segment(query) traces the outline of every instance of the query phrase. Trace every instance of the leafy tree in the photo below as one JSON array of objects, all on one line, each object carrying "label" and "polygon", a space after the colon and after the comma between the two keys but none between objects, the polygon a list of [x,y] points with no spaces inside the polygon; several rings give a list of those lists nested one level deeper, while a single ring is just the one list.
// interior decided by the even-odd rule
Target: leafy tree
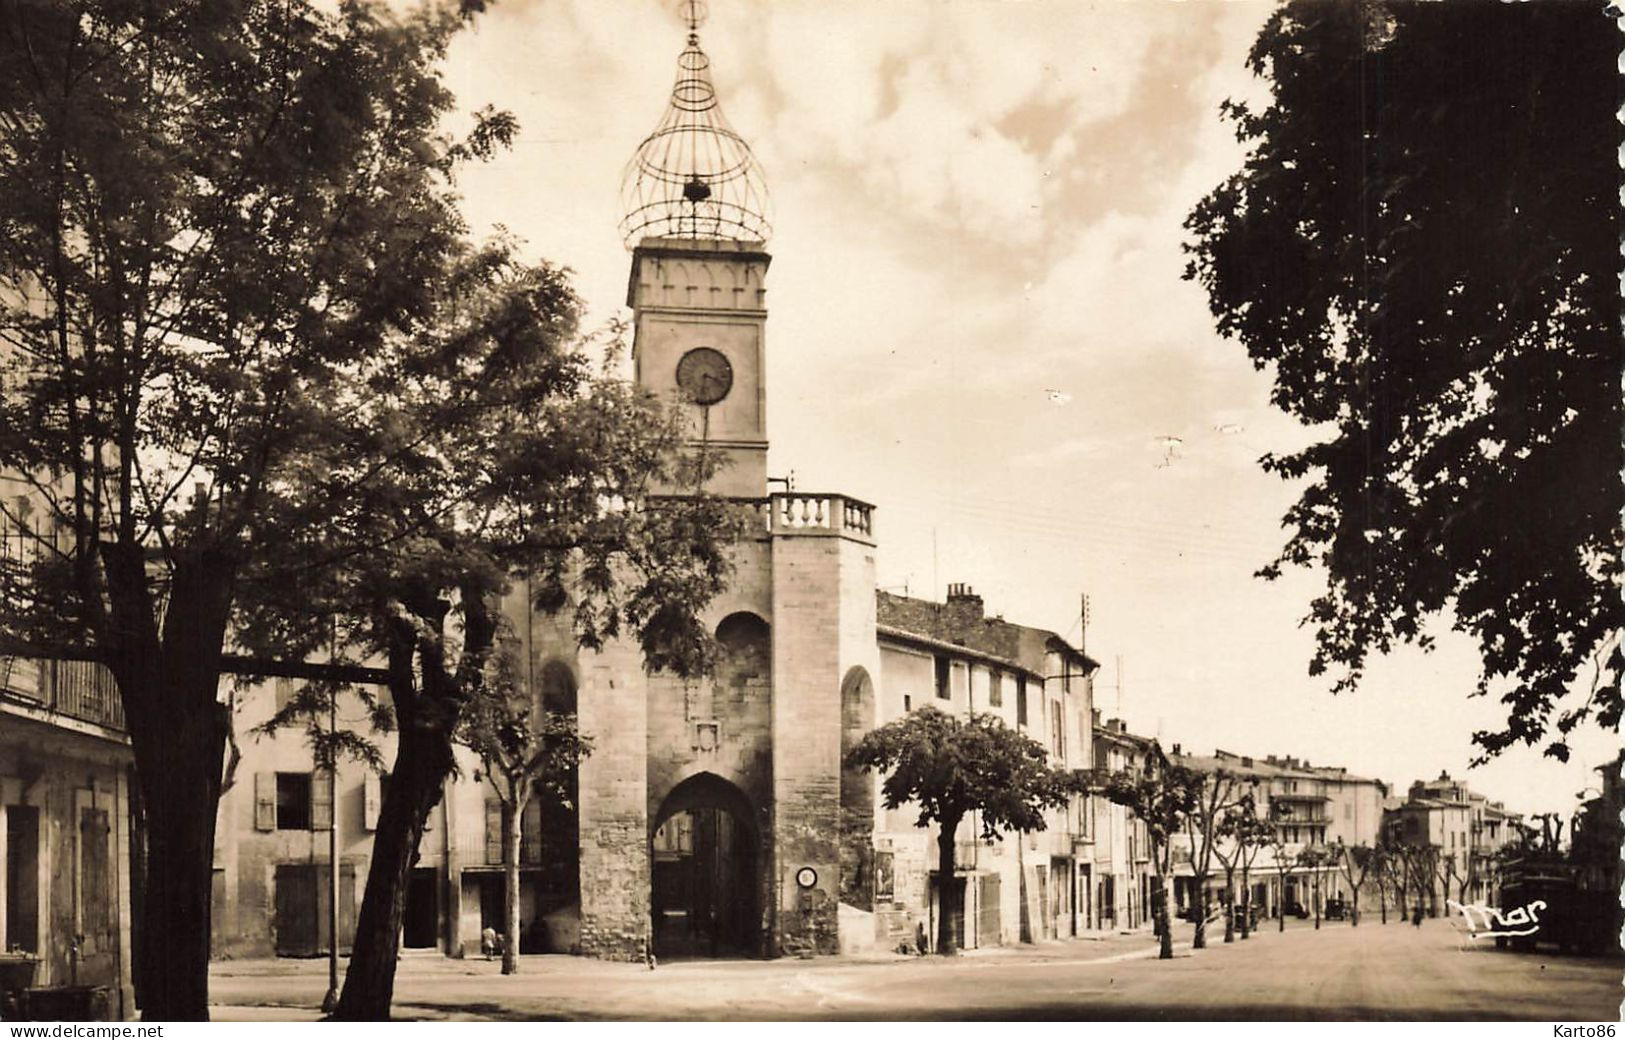
[{"label": "leafy tree", "polygon": [[1379,854],[1376,848],[1363,844],[1348,846],[1339,838],[1334,849],[1334,860],[1351,889],[1351,926],[1357,927],[1359,920],[1359,900],[1361,889],[1379,866]]},{"label": "leafy tree", "polygon": [[[1258,816],[1255,796],[1250,791],[1221,815],[1217,831],[1219,838],[1214,850],[1225,871],[1226,879],[1225,891],[1232,907],[1235,875],[1239,872],[1242,892],[1241,917],[1241,939],[1248,939],[1251,929],[1251,897],[1250,870],[1260,850],[1268,844],[1274,827]],[[1227,906],[1225,942],[1234,942],[1234,915]]]},{"label": "leafy tree", "polygon": [[[356,491],[306,466],[307,452],[331,435],[330,419],[368,394],[355,377],[388,364],[384,344],[419,327],[464,232],[450,184],[456,168],[511,133],[511,119],[486,112],[466,142],[452,143],[436,127],[452,103],[434,68],[464,19],[442,8],[397,19],[360,0],[334,9],[300,0],[269,2],[7,0],[0,18],[0,435],[0,470],[31,485],[32,520],[0,502],[6,524],[36,534],[36,560],[0,572],[0,631],[17,651],[100,660],[117,680],[136,761],[148,865],[134,948],[139,1005],[149,1020],[205,1019],[214,826],[231,717],[219,697],[221,670],[238,668],[224,646],[236,612],[267,584],[297,585],[285,549],[328,523],[329,503]],[[368,670],[328,670],[329,682],[377,677]],[[296,657],[282,671],[310,678]]]},{"label": "leafy tree", "polygon": [[1271,15],[1249,55],[1249,66],[1271,85],[1267,107],[1230,102],[1223,108],[1249,152],[1242,170],[1219,185],[1191,212],[1188,277],[1204,286],[1220,333],[1237,340],[1274,379],[1273,403],[1321,434],[1307,449],[1262,459],[1265,469],[1304,486],[1284,521],[1291,535],[1279,557],[1259,573],[1274,579],[1286,565],[1324,568],[1328,584],[1305,618],[1318,632],[1310,674],[1338,670],[1335,692],[1357,686],[1369,656],[1403,642],[1431,648],[1428,620],[1444,614],[1477,643],[1482,665],[1474,695],[1497,694],[1508,708],[1504,727],[1473,734],[1485,759],[1520,741],[1566,760],[1568,733],[1587,720],[1616,731],[1621,717],[1622,453],[1619,274],[1617,10],[1603,3],[1437,4],[1360,0],[1291,0]]},{"label": "leafy tree", "polygon": [[1152,879],[1152,909],[1159,939],[1159,959],[1171,959],[1173,955],[1166,885],[1166,879],[1172,876],[1172,837],[1184,829],[1189,816],[1197,811],[1202,785],[1200,774],[1188,767],[1169,761],[1158,746],[1154,744],[1145,769],[1139,772],[1121,771],[1107,777],[1104,793],[1110,801],[1127,807],[1144,823],[1152,845],[1154,872]]},{"label": "leafy tree", "polygon": [[[1194,917],[1193,949],[1205,949],[1207,914],[1207,884],[1212,875],[1212,864],[1226,814],[1237,807],[1241,801],[1240,783],[1235,775],[1222,769],[1211,773],[1199,771],[1195,772],[1196,787],[1194,809],[1185,816],[1185,831],[1190,844],[1192,868],[1192,906]],[[1226,933],[1228,942],[1233,939],[1227,908]]]},{"label": "leafy tree", "polygon": [[881,788],[887,809],[912,804],[918,807],[917,827],[938,826],[938,952],[946,956],[955,953],[952,923],[963,911],[954,878],[955,842],[958,828],[967,815],[978,814],[983,840],[1001,840],[1005,831],[1021,833],[1045,830],[1044,810],[1062,807],[1085,787],[1074,773],[1049,767],[1045,747],[1008,726],[994,714],[972,713],[962,719],[926,705],[866,734],[845,756],[846,767],[884,772]]},{"label": "leafy tree", "polygon": [[[331,615],[356,619],[336,651],[340,666],[377,659],[399,724],[395,755],[376,830],[352,958],[334,1017],[370,1021],[389,1017],[408,881],[425,823],[455,768],[454,742],[471,706],[488,710],[487,682],[500,680],[491,696],[506,701],[498,655],[503,602],[521,576],[532,607],[566,622],[583,648],[598,649],[614,638],[635,641],[648,668],[692,677],[710,668],[715,649],[698,617],[730,575],[726,548],[738,528],[733,506],[700,492],[710,461],[683,453],[681,418],[640,389],[614,377],[619,329],[583,344],[575,338],[577,304],[560,270],[518,262],[511,242],[499,240],[471,251],[445,273],[423,329],[387,340],[384,354],[364,373],[367,396],[330,411],[328,436],[303,460],[315,479],[295,487],[331,517],[296,541],[300,558],[334,562],[265,592],[234,635],[262,652],[321,651]],[[654,488],[691,488],[691,495],[656,497]],[[556,733],[562,755],[570,739]]]},{"label": "leafy tree", "polygon": [[484,776],[500,800],[506,907],[503,935],[502,974],[514,974],[518,971],[521,821],[532,796],[572,809],[577,793],[573,782],[580,762],[591,750],[591,740],[579,733],[574,714],[549,709],[521,672],[511,639],[488,662],[488,676],[463,713],[458,739],[480,757]]}]

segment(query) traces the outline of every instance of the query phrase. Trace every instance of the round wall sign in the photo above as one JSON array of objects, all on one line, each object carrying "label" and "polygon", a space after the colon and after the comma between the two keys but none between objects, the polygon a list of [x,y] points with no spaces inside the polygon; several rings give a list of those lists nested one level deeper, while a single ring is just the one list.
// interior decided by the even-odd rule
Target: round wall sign
[{"label": "round wall sign", "polygon": [[809,866],[805,866],[797,870],[796,877],[797,884],[801,887],[807,889],[813,888],[816,884],[818,879],[818,874],[816,870]]}]

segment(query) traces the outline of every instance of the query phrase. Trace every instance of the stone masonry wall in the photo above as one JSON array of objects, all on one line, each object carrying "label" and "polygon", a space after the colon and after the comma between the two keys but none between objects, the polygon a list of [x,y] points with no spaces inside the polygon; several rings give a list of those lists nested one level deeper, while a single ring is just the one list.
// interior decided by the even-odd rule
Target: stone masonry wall
[{"label": "stone masonry wall", "polygon": [[582,730],[593,735],[594,750],[580,767],[580,810],[581,952],[608,959],[637,960],[648,954],[650,873],[648,843],[646,760],[647,756],[646,682],[636,646],[621,640],[582,658],[578,712]]}]

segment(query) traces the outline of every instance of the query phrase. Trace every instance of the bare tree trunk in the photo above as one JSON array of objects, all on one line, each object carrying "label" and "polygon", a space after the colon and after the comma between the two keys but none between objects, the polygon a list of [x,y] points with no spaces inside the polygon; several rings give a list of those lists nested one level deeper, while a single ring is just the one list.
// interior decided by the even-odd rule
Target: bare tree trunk
[{"label": "bare tree trunk", "polygon": [[147,1021],[207,1021],[214,839],[229,720],[227,707],[218,702],[220,660],[236,568],[223,554],[207,553],[177,561],[161,637],[153,626],[154,610],[145,584],[145,562],[122,546],[104,547],[113,617],[116,651],[109,659],[125,708],[145,818],[145,884],[137,930],[138,1004]]},{"label": "bare tree trunk", "polygon": [[1285,875],[1282,873],[1280,881],[1280,894],[1277,903],[1278,925],[1278,931],[1284,934],[1285,926],[1286,911],[1285,902]]},{"label": "bare tree trunk", "polygon": [[402,727],[395,765],[385,792],[374,837],[367,881],[357,924],[352,955],[334,1019],[350,1021],[386,1021],[389,1017],[409,880],[418,859],[418,847],[428,814],[438,801],[451,764],[451,734]]},{"label": "bare tree trunk", "polygon": [[503,941],[502,975],[516,974],[518,969],[518,949],[520,926],[520,871],[521,825],[523,814],[523,806],[516,784],[515,797],[501,801],[505,894],[506,898]]},{"label": "bare tree trunk", "polygon": [[1205,939],[1207,918],[1207,893],[1205,877],[1193,878],[1192,907],[1194,926],[1192,949],[1204,949],[1206,945]]},{"label": "bare tree trunk", "polygon": [[1248,868],[1244,865],[1241,872],[1242,876],[1242,912],[1241,939],[1245,940],[1250,937],[1251,925],[1251,892]]},{"label": "bare tree trunk", "polygon": [[937,945],[939,955],[948,956],[956,953],[952,924],[954,915],[960,911],[954,866],[955,856],[955,840],[959,819],[942,820],[938,840],[938,894],[939,911]]},{"label": "bare tree trunk", "polygon": [[1225,868],[1224,879],[1224,942],[1235,942],[1235,872]]},{"label": "bare tree trunk", "polygon": [[1165,880],[1160,870],[1152,879],[1152,891],[1153,913],[1159,937],[1159,959],[1172,959],[1173,953]]}]

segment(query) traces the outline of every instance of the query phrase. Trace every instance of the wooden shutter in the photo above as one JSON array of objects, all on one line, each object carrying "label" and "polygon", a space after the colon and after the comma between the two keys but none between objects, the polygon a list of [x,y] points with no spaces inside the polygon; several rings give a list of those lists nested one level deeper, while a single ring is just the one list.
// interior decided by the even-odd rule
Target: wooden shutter
[{"label": "wooden shutter", "polygon": [[493,800],[485,802],[485,832],[486,862],[490,864],[498,864],[502,862],[502,815],[500,802]]},{"label": "wooden shutter", "polygon": [[368,772],[364,777],[363,798],[363,828],[368,831],[376,831],[381,808],[382,792],[381,780],[377,773]]},{"label": "wooden shutter", "polygon": [[523,816],[521,830],[522,834],[521,863],[538,864],[542,859],[542,841],[543,819],[541,796],[534,795],[528,800]]},{"label": "wooden shutter", "polygon": [[276,809],[277,781],[275,772],[262,771],[255,774],[254,792],[255,796],[254,815],[254,826],[257,831],[271,831],[276,829]]},{"label": "wooden shutter", "polygon": [[331,772],[324,770],[318,770],[311,775],[310,789],[311,793],[310,812],[310,830],[321,831],[331,828],[333,821],[333,780]]}]

